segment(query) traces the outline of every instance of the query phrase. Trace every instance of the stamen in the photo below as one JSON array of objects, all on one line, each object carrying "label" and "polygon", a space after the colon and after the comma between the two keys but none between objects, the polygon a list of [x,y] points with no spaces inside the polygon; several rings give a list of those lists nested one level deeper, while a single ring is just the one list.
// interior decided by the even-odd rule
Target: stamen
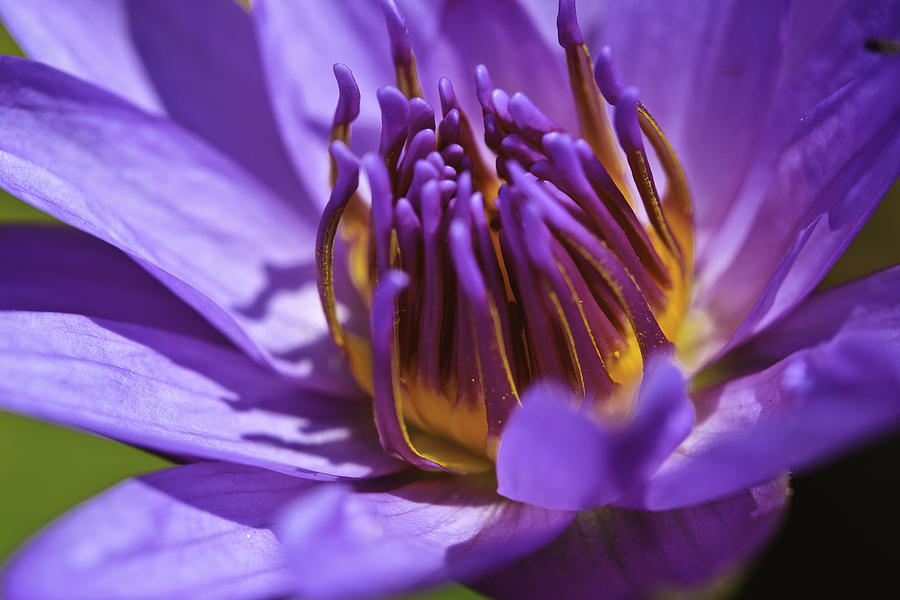
[{"label": "stamen", "polygon": [[399,177],[397,181],[397,189],[402,192],[407,190],[412,180],[414,172],[414,168],[417,162],[426,158],[430,152],[434,151],[435,145],[435,133],[433,129],[423,129],[416,134],[407,145],[406,150],[398,168]]},{"label": "stamen", "polygon": [[511,161],[510,169],[514,183],[526,191],[529,197],[537,201],[545,219],[558,231],[563,241],[570,249],[580,253],[593,266],[614,292],[627,314],[632,325],[645,361],[656,351],[662,348],[669,348],[671,344],[660,329],[653,314],[640,291],[625,269],[611,252],[594,236],[554,202],[533,179],[529,178],[521,167]]},{"label": "stamen", "polygon": [[345,349],[346,337],[344,330],[337,316],[333,264],[334,255],[333,250],[335,238],[342,214],[356,191],[359,180],[359,163],[341,140],[330,144],[330,154],[336,166],[335,184],[318,226],[316,243],[317,285],[320,299],[332,337],[340,349]]},{"label": "stamen", "polygon": [[340,63],[335,63],[332,68],[338,85],[339,96],[334,115],[330,142],[339,140],[347,144],[349,143],[349,128],[352,122],[358,117],[360,110],[360,92],[350,68]]},{"label": "stamen", "polygon": [[396,81],[397,87],[407,98],[424,97],[419,79],[406,21],[396,4],[393,0],[381,0],[382,10],[386,21],[391,47],[391,52],[395,68]]},{"label": "stamen", "polygon": [[557,21],[558,41],[565,51],[570,83],[579,119],[582,137],[587,141],[597,156],[607,169],[620,189],[625,189],[624,184],[623,167],[619,158],[618,147],[601,97],[594,82],[593,69],[587,47],[584,45],[577,19],[575,0],[559,0]]},{"label": "stamen", "polygon": [[513,206],[517,203],[513,193],[517,191],[506,184],[500,188],[500,194],[497,202],[503,227],[500,238],[505,261],[512,266],[511,272],[515,280],[512,284],[516,292],[516,297],[521,300],[525,325],[522,332],[526,339],[533,370],[532,376],[541,376],[564,381],[568,379],[567,373],[562,364],[553,335],[553,329],[543,302],[536,292],[539,288],[525,253],[525,234],[513,212]]},{"label": "stamen", "polygon": [[635,184],[643,201],[644,207],[656,232],[683,266],[684,258],[665,218],[649,165],[649,161],[644,150],[637,109],[637,89],[627,88],[616,104],[615,119],[615,128],[620,143],[625,151]]},{"label": "stamen", "polygon": [[[661,163],[667,179],[668,187],[663,203],[663,208],[683,255],[683,276],[687,285],[690,281],[693,262],[693,239],[692,208],[689,189],[685,175],[676,154],[663,133],[661,128],[644,105],[638,101],[637,108],[641,130],[648,138]],[[613,63],[611,49],[607,45],[600,50],[595,70],[596,82],[602,94],[611,105],[616,105],[619,99],[625,92],[627,87],[620,78]]]},{"label": "stamen", "polygon": [[461,138],[461,133],[460,112],[455,108],[451,108],[445,115],[439,124],[437,129],[438,149],[442,150],[451,144],[457,144]]},{"label": "stamen", "polygon": [[444,278],[442,274],[442,249],[439,237],[440,233],[442,212],[440,195],[437,184],[433,179],[423,186],[421,194],[421,208],[424,246],[424,291],[419,348],[418,370],[425,384],[433,391],[439,390],[441,385],[440,370],[440,342],[445,300],[444,289]]},{"label": "stamen", "polygon": [[394,169],[408,135],[409,111],[409,104],[405,96],[397,88],[387,87],[378,89],[377,96],[382,116],[382,127],[379,152],[383,157],[388,169]]},{"label": "stamen", "polygon": [[551,132],[562,132],[563,129],[540,111],[525,94],[519,92],[514,95],[510,101],[509,109],[517,127],[524,137],[539,145],[544,135]]},{"label": "stamen", "polygon": [[402,405],[406,391],[402,388],[397,343],[397,324],[395,301],[397,296],[409,283],[409,276],[401,271],[391,270],[384,274],[375,289],[371,313],[371,327],[373,335],[374,411],[380,442],[385,450],[418,467],[427,470],[446,470],[439,464],[426,458],[415,450],[402,415]]},{"label": "stamen", "polygon": [[[357,380],[374,394],[376,424],[385,449],[419,467],[469,473],[488,469],[505,422],[518,403],[519,392],[538,379],[557,379],[582,396],[584,410],[622,413],[630,407],[632,386],[655,353],[669,350],[683,318],[692,239],[688,190],[676,158],[654,120],[614,72],[608,50],[602,51],[595,74],[577,24],[574,0],[560,0],[557,24],[560,44],[564,47],[584,139],[574,139],[524,95],[496,88],[483,64],[476,67],[475,84],[484,123],[484,140],[478,140],[449,80],[439,81],[440,116],[422,96],[406,23],[393,0],[382,0],[398,82],[377,92],[383,120],[378,154],[366,154],[360,162],[368,179],[371,196],[365,227],[357,227],[353,251],[368,253],[356,262],[353,279],[371,310],[369,352],[359,336],[345,330],[337,318],[333,279],[333,241],[344,214],[343,236],[350,226],[348,206],[365,206],[357,193],[360,165],[346,148],[350,125],[359,112],[359,92],[347,67],[334,66],[340,94],[332,131],[333,189],[316,238],[319,293],[333,337],[346,354]],[[642,142],[645,134],[659,157],[671,185],[660,201]],[[650,223],[636,213],[623,178],[622,150],[627,158]],[[600,91],[616,109],[613,130]],[[485,144],[495,155],[496,172],[483,154]]]},{"label": "stamen", "polygon": [[381,278],[391,267],[391,241],[393,217],[393,196],[388,171],[383,162],[377,155],[368,154],[363,157],[362,164],[369,182],[372,196],[371,203],[372,219],[374,231],[374,240],[377,277]]},{"label": "stamen", "polygon": [[428,129],[435,130],[435,119],[434,110],[428,102],[419,97],[414,97],[409,102],[409,118],[408,137],[412,138],[415,134],[421,130]]},{"label": "stamen", "polygon": [[[643,292],[651,302],[659,306],[665,301],[665,296],[650,276],[646,267],[642,265],[634,248],[623,229],[610,213],[609,209],[595,194],[585,175],[571,139],[563,134],[547,134],[544,138],[544,147],[554,168],[553,181],[585,210],[601,233],[610,248],[629,271]],[[668,277],[663,270],[657,274],[668,284]],[[650,267],[656,266],[651,262]]]},{"label": "stamen", "polygon": [[596,395],[601,398],[607,397],[612,387],[612,382],[603,364],[600,353],[588,327],[577,308],[578,299],[573,299],[551,251],[551,235],[543,222],[535,205],[529,200],[522,209],[523,224],[530,237],[526,249],[537,272],[541,274],[547,296],[551,303],[558,327],[562,330],[569,353],[569,358],[575,378],[576,390],[583,396],[592,401]]},{"label": "stamen", "polygon": [[[339,140],[349,146],[350,134],[350,125],[358,117],[360,110],[360,92],[350,69],[345,65],[336,62],[333,66],[333,70],[338,86],[339,96],[334,115],[329,144]],[[333,188],[337,177],[337,164],[332,156],[330,162],[330,182]]]},{"label": "stamen", "polygon": [[497,307],[489,296],[472,250],[472,242],[468,225],[462,221],[455,220],[450,227],[451,255],[461,287],[468,302],[467,308],[471,317],[471,330],[469,335],[477,341],[473,355],[475,371],[470,374],[479,387],[478,396],[485,405],[489,433],[499,435],[507,415],[519,401],[506,353]]}]

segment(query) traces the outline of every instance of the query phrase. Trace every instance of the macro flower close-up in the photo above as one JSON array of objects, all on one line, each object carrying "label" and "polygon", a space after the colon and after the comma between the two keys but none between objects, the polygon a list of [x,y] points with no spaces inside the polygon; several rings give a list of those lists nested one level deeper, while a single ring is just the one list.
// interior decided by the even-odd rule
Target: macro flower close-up
[{"label": "macro flower close-up", "polygon": [[20,547],[0,571],[0,595],[7,600],[385,598],[458,582],[490,598],[627,600],[702,589],[739,571],[768,545],[784,522],[794,477],[900,429],[900,265],[824,290],[820,284],[900,175],[900,4],[894,0],[651,1],[499,0],[0,0],[0,19],[26,57],[0,56],[0,188],[50,217],[44,224],[0,223],[0,409],[116,440],[163,458],[171,466],[125,480],[60,516]]}]

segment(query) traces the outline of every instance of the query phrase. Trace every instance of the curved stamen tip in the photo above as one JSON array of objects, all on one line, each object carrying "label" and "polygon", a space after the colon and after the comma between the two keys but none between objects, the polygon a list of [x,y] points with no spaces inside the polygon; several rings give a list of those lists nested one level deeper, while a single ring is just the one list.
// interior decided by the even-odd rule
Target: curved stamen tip
[{"label": "curved stamen tip", "polygon": [[599,52],[594,71],[595,79],[599,90],[609,104],[615,106],[624,92],[625,92],[626,86],[619,76],[615,68],[612,56],[612,52],[610,46],[604,46]]},{"label": "curved stamen tip", "polygon": [[397,4],[392,0],[381,0],[381,5],[387,26],[391,47],[392,56],[396,65],[406,65],[410,63],[412,55],[411,44],[406,21]]},{"label": "curved stamen tip", "polygon": [[338,140],[331,143],[329,147],[330,154],[337,162],[339,169],[346,167],[359,170],[359,162],[355,156],[343,141]]},{"label": "curved stamen tip", "polygon": [[564,49],[569,50],[584,44],[582,34],[577,19],[575,0],[559,0],[557,22],[558,36],[558,40],[560,44]]},{"label": "curved stamen tip", "polygon": [[334,125],[348,125],[354,121],[358,116],[360,111],[360,92],[350,68],[343,64],[336,62],[333,66],[333,70],[339,89],[339,97],[334,116]]},{"label": "curved stamen tip", "polygon": [[617,134],[623,147],[627,151],[643,149],[642,135],[637,112],[638,90],[633,87],[627,87],[620,97],[615,109],[614,123]]},{"label": "curved stamen tip", "polygon": [[441,104],[442,114],[446,116],[450,110],[458,106],[457,98],[451,81],[448,78],[444,77],[439,80],[438,88]]},{"label": "curved stamen tip", "polygon": [[475,67],[475,73],[476,95],[484,110],[489,112],[493,112],[493,106],[491,98],[494,87],[487,66],[480,64]]}]

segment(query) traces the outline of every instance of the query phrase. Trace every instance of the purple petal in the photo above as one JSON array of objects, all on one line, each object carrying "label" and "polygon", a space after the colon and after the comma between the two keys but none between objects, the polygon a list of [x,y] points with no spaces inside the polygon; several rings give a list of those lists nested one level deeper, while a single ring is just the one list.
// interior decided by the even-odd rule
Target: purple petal
[{"label": "purple petal", "polygon": [[759,151],[740,191],[730,205],[728,217],[714,232],[702,260],[697,307],[715,317],[721,344],[730,338],[732,347],[765,327],[807,295],[817,284],[867,220],[900,172],[897,161],[893,159],[900,151],[900,107],[894,93],[900,73],[900,63],[894,57],[876,54],[864,48],[868,37],[896,38],[900,33],[900,6],[893,2],[849,2],[812,36],[807,53],[794,56],[783,72]]},{"label": "purple petal", "polygon": [[656,593],[684,587],[695,588],[738,565],[762,546],[772,535],[780,522],[786,497],[786,483],[780,480],[709,504],[665,512],[630,511],[611,507],[581,512],[573,525],[552,544],[475,584],[476,589],[497,598],[563,599],[601,598],[605,600],[627,600],[651,597]]},{"label": "purple petal", "polygon": [[512,415],[503,433],[497,459],[498,492],[509,498],[554,509],[583,510],[611,503],[650,476],[688,434],[693,423],[693,408],[685,393],[683,377],[679,367],[665,361],[647,370],[632,414],[624,424],[617,426],[598,423],[593,416],[577,409],[570,392],[555,386],[536,386],[527,392],[522,407]]},{"label": "purple petal", "polygon": [[54,226],[26,226],[0,225],[0,311],[10,310],[70,313],[154,327],[225,345],[227,341],[195,312],[126,256],[112,246],[72,228]]},{"label": "purple petal", "polygon": [[282,530],[296,578],[296,592],[305,597],[345,599],[381,597],[430,586],[450,578],[465,578],[483,573],[539,548],[556,538],[572,521],[574,513],[546,510],[505,500],[494,493],[489,479],[444,476],[431,477],[388,491],[366,490],[335,484],[312,489],[289,510]]},{"label": "purple petal", "polygon": [[719,366],[722,376],[737,378],[694,394],[700,421],[686,441],[641,490],[622,504],[658,509],[680,506],[721,496],[787,471],[809,468],[900,427],[900,268],[895,268],[812,298],[745,347],[739,348]]},{"label": "purple petal", "polygon": [[290,578],[282,546],[271,529],[277,514],[292,497],[316,484],[259,469],[219,463],[204,463],[171,468],[121,483],[63,516],[24,547],[7,566],[2,589],[6,600],[92,600],[98,598],[157,600],[174,598],[247,599],[266,599],[289,594]]},{"label": "purple petal", "polygon": [[66,0],[42,0],[38,2],[1,1],[0,10],[5,24],[30,57],[120,94],[149,111],[166,115],[219,148],[289,201],[303,205],[306,200],[282,143],[271,108],[251,17],[234,2],[214,0],[157,0],[150,2],[111,0],[100,2],[73,2]]},{"label": "purple petal", "polygon": [[752,3],[730,0],[715,2],[693,1],[650,3],[638,0],[606,1],[601,8],[586,11],[581,20],[587,43],[594,54],[609,44],[617,69],[626,83],[641,89],[641,99],[661,125],[681,158],[692,189],[701,253],[707,236],[722,220],[730,200],[737,192],[756,152],[765,143],[763,126],[776,89],[792,20],[792,3],[787,0],[776,0],[761,10]]},{"label": "purple petal", "polygon": [[232,161],[169,121],[148,115],[109,94],[45,66],[15,57],[0,58],[0,183],[6,190],[48,213],[118,247],[165,284],[250,355],[296,371],[294,354],[305,352],[304,347],[325,333],[325,322],[318,303],[313,266],[314,234],[307,222]]},{"label": "purple petal", "polygon": [[78,315],[0,311],[0,408],[77,428],[174,455],[237,462],[316,479],[372,477],[404,468],[404,464],[381,452],[369,405],[321,395],[261,368],[234,350],[163,330]]}]

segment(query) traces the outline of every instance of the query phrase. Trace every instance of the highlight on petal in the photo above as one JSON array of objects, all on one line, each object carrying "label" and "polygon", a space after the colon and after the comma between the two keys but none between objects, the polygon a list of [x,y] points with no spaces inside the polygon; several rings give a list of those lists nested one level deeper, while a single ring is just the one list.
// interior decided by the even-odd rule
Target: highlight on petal
[{"label": "highlight on petal", "polygon": [[682,371],[673,363],[663,360],[647,369],[632,413],[622,425],[601,424],[591,415],[579,410],[571,404],[572,395],[567,389],[550,385],[534,386],[526,394],[522,408],[513,413],[503,433],[497,459],[498,492],[509,498],[555,509],[582,510],[607,505],[643,483],[687,436],[693,423],[693,407],[686,395]]},{"label": "highlight on petal", "polygon": [[527,598],[537,600],[574,600],[601,597],[605,600],[627,600],[650,597],[658,593],[699,587],[714,577],[734,568],[764,545],[776,530],[781,520],[786,502],[786,480],[778,480],[708,504],[664,512],[632,511],[612,507],[580,512],[574,523],[553,543],[472,585],[477,590],[498,598]]},{"label": "highlight on petal", "polygon": [[287,547],[296,582],[295,590],[302,597],[337,599],[383,597],[434,585],[451,578],[460,579],[477,576],[541,547],[553,540],[573,521],[574,513],[548,510],[508,501],[496,495],[488,478],[432,476],[412,483],[382,490],[372,487],[332,484],[311,489],[288,510],[280,531]]},{"label": "highlight on petal", "polygon": [[371,477],[403,469],[404,465],[381,451],[368,405],[325,396],[265,370],[232,349],[163,330],[97,318],[56,313],[0,312],[0,408],[96,433],[134,445],[181,457],[223,460],[258,466],[302,477],[322,479]]},{"label": "highlight on petal", "polygon": [[156,0],[149,2],[122,0],[75,2],[67,0],[38,0],[31,2],[0,0],[0,13],[5,24],[29,57],[110,90],[151,112],[166,115],[233,158],[293,206],[306,210],[311,208],[286,153],[271,108],[256,37],[250,16],[236,2],[215,0]]},{"label": "highlight on petal", "polygon": [[26,202],[123,250],[200,313],[248,354],[298,375],[296,355],[304,353],[308,344],[327,334],[320,309],[304,308],[317,301],[313,266],[314,232],[308,223],[238,165],[169,120],[154,117],[101,90],[48,67],[13,57],[0,58],[0,186]]},{"label": "highlight on petal", "polygon": [[317,484],[264,470],[221,463],[203,463],[170,468],[122,483],[69,512],[31,540],[7,565],[0,589],[7,600],[94,600],[98,598],[157,600],[180,598],[227,600],[265,600],[290,593],[290,575],[282,546],[271,529],[280,510],[296,495]]}]

